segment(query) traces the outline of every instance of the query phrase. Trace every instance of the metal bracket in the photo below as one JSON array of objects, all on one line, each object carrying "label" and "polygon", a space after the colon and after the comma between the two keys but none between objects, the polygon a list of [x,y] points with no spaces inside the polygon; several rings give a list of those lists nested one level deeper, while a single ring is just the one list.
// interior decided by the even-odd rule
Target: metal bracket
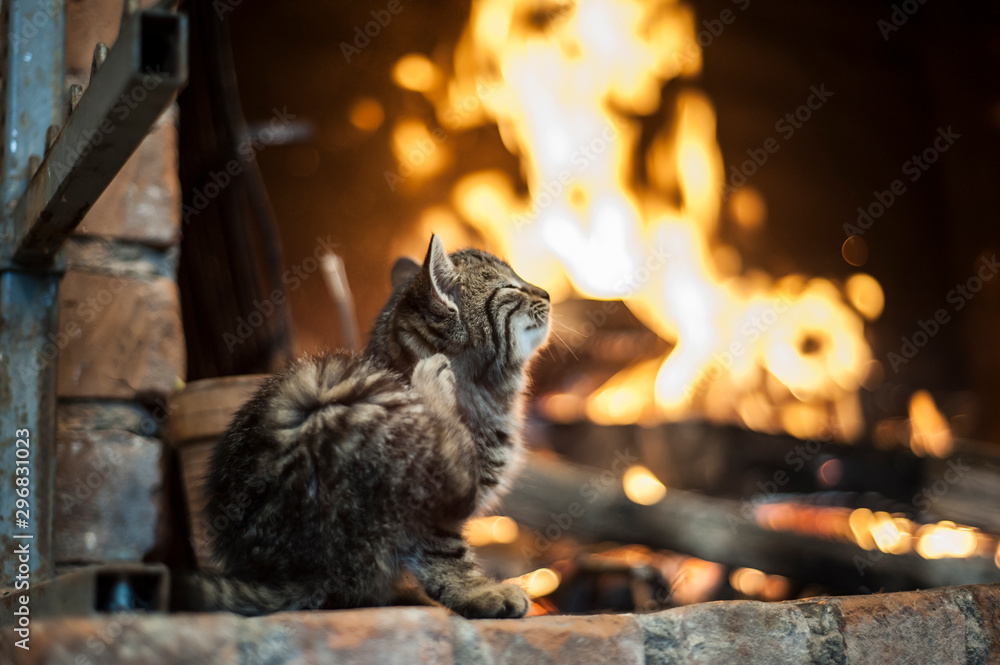
[{"label": "metal bracket", "polygon": [[[169,607],[169,571],[163,564],[129,564],[124,563],[82,567],[62,573],[45,582],[30,585],[30,616],[32,621],[49,617],[90,615],[101,613],[145,611],[150,612],[165,612]],[[15,624],[15,612],[22,606],[19,596],[23,593],[15,590],[0,597],[0,629]]]},{"label": "metal bracket", "polygon": [[187,79],[187,21],[184,15],[158,10],[141,10],[127,19],[118,40],[101,65],[95,61],[95,74],[31,180],[14,213],[15,262],[25,266],[48,264],[87,212],[149,132],[156,120],[165,111]]}]

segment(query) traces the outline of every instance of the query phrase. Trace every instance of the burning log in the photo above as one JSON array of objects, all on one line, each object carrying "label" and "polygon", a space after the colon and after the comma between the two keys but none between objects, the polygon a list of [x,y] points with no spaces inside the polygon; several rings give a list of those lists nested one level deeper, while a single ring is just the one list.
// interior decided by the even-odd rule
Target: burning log
[{"label": "burning log", "polygon": [[620,470],[602,470],[564,463],[539,454],[531,454],[514,488],[501,507],[502,512],[539,533],[524,554],[534,557],[548,549],[554,540],[565,534],[595,541],[617,541],[676,551],[731,566],[752,568],[797,579],[820,582],[848,592],[869,592],[875,590],[897,590],[1000,581],[1000,572],[992,558],[926,559],[915,554],[895,555],[861,549],[855,544],[768,530],[746,515],[740,501],[702,496],[692,492],[670,489],[661,501],[646,507],[630,501],[620,486]]}]

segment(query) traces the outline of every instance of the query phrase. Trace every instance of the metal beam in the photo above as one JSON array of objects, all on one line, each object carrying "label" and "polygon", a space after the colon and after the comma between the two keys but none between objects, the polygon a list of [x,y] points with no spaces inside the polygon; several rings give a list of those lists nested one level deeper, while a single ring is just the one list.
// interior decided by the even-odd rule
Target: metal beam
[{"label": "metal beam", "polygon": [[[0,277],[0,550],[0,587],[13,587],[19,583],[37,584],[51,575],[52,500],[54,467],[55,343],[47,360],[43,354],[58,323],[58,274],[31,274],[10,269],[10,262],[2,259]],[[2,72],[3,85],[2,172],[3,181],[0,190],[0,252],[6,255],[13,246],[15,234],[12,212],[27,183],[39,156],[44,153],[48,127],[61,123],[63,111],[64,31],[63,0],[10,0],[2,3],[3,31],[7,41]],[[17,514],[19,499],[26,514]]]},{"label": "metal beam", "polygon": [[31,175],[32,158],[44,155],[48,127],[63,123],[63,84],[65,64],[64,47],[64,4],[62,0],[11,0],[3,3],[3,32],[7,42],[3,75],[4,105],[3,138],[0,150],[3,162],[2,174],[0,222],[0,240],[5,248],[14,240],[10,216]]},{"label": "metal beam", "polygon": [[126,19],[117,41],[96,73],[31,180],[14,213],[15,262],[24,265],[43,265],[50,262],[68,237],[148,133],[157,119],[171,103],[187,77],[187,23],[184,15],[158,10],[141,10]]},{"label": "metal beam", "polygon": [[[47,338],[49,331],[56,329],[58,320],[58,275],[33,275],[15,272],[0,273],[0,435],[2,439],[0,466],[0,553],[0,587],[13,587],[18,579],[31,584],[52,575],[51,547],[54,462],[56,375],[55,355],[58,347]],[[24,552],[27,556],[20,562],[14,552]],[[21,563],[26,563],[28,568],[19,570]]]}]

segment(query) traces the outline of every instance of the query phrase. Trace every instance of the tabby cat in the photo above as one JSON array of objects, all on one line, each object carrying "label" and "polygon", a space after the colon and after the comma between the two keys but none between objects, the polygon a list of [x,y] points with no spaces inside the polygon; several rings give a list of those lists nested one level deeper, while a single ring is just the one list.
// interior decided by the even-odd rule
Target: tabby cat
[{"label": "tabby cat", "polygon": [[208,481],[208,516],[215,554],[224,574],[201,577],[202,606],[250,614],[296,609],[391,605],[402,571],[409,570],[430,598],[467,617],[522,617],[530,605],[521,587],[493,582],[481,571],[461,535],[464,520],[488,508],[507,489],[521,453],[521,409],[527,364],[549,333],[549,294],[523,280],[504,261],[474,248],[447,254],[439,237],[433,236],[423,265],[402,258],[393,269],[393,295],[376,321],[370,344],[361,355],[333,354],[304,359],[264,383],[257,394],[238,411],[213,456]]}]

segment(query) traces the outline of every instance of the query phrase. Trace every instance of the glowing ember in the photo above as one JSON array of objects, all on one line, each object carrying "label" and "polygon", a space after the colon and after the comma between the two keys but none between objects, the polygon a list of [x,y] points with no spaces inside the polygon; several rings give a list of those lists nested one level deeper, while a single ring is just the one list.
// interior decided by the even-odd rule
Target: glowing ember
[{"label": "glowing ember", "polygon": [[529,596],[533,598],[537,598],[551,594],[558,588],[561,581],[560,573],[548,568],[543,568],[518,577],[505,580],[506,583],[516,584],[522,587]]},{"label": "glowing ember", "polygon": [[975,553],[977,545],[976,531],[969,527],[960,527],[951,522],[941,522],[935,525],[927,525],[921,528],[917,534],[918,541],[915,549],[921,556],[928,559],[949,558],[963,558],[968,557]]},{"label": "glowing ember", "polygon": [[749,186],[736,190],[729,199],[729,208],[734,221],[740,226],[749,230],[755,230],[762,226],[766,219],[767,212],[766,203],[757,189]]},{"label": "glowing ember", "polygon": [[375,99],[366,97],[358,100],[351,106],[349,113],[349,119],[352,125],[364,131],[374,131],[381,125],[384,119],[384,110],[381,104]]},{"label": "glowing ember", "polygon": [[519,529],[517,524],[513,519],[503,516],[473,518],[466,523],[464,532],[466,540],[472,547],[480,547],[493,544],[507,544],[515,542],[519,535]]},{"label": "glowing ember", "polygon": [[878,549],[884,552],[894,554],[902,554],[910,551],[913,523],[905,518],[894,518],[887,513],[880,512],[874,514],[874,522],[870,527],[871,535]]},{"label": "glowing ember", "polygon": [[922,456],[928,454],[939,458],[947,457],[953,450],[954,444],[951,432],[947,421],[937,408],[931,395],[925,390],[915,392],[911,398],[909,409],[911,430],[910,446],[915,453]]},{"label": "glowing ember", "polygon": [[[588,399],[584,412],[594,421],[612,424],[702,417],[808,438],[832,422],[838,439],[855,440],[863,426],[857,391],[872,357],[863,336],[863,320],[881,312],[881,290],[874,278],[859,276],[849,281],[847,298],[829,280],[793,275],[777,280],[758,271],[745,271],[738,251],[719,242],[717,231],[724,182],[713,108],[704,96],[688,89],[679,93],[661,115],[676,119],[640,147],[640,118],[657,112],[666,81],[699,73],[701,65],[691,9],[675,1],[589,0],[561,4],[519,0],[476,0],[454,58],[454,72],[445,94],[427,93],[444,128],[462,128],[495,121],[505,146],[521,159],[527,199],[505,173],[468,173],[454,188],[453,203],[460,216],[484,235],[493,249],[507,255],[525,278],[546,288],[556,301],[576,294],[595,299],[622,299],[641,321],[674,347],[655,363],[627,369]],[[757,191],[733,191],[729,207],[743,229],[760,229],[766,216],[766,203]],[[430,87],[429,61],[401,61],[395,74],[401,86],[419,90]],[[402,165],[413,144],[425,143],[427,129],[411,124],[396,128],[394,147]],[[441,150],[413,169],[421,175],[440,167]],[[551,402],[565,416],[568,402]]]},{"label": "glowing ember", "polygon": [[398,122],[393,129],[391,149],[400,165],[398,176],[402,181],[410,177],[425,179],[439,172],[449,163],[451,156],[449,146],[440,144],[440,129],[435,130],[435,135],[421,120],[411,119],[403,119]]},{"label": "glowing ember", "polygon": [[408,54],[399,60],[393,68],[392,75],[394,82],[401,87],[420,92],[429,92],[439,85],[441,78],[440,72],[436,66],[424,56],[417,54]]},{"label": "glowing ember", "polygon": [[859,272],[848,279],[845,286],[848,299],[853,306],[868,320],[875,320],[880,316],[884,307],[884,293],[879,283],[872,276]]},{"label": "glowing ember", "polygon": [[730,573],[730,584],[734,589],[747,596],[756,596],[760,594],[763,589],[766,582],[766,575],[762,572],[758,570],[749,568],[739,568]]},{"label": "glowing ember", "polygon": [[790,584],[789,579],[779,575],[769,575],[753,568],[737,568],[729,575],[730,586],[741,594],[750,597],[757,597],[770,601],[781,600],[787,598],[790,591]]},{"label": "glowing ember", "polygon": [[672,576],[667,576],[671,583],[673,597],[679,605],[691,604],[705,601],[712,597],[713,589],[718,586],[725,576],[725,570],[722,565],[690,557],[684,557],[676,568],[676,573]]},{"label": "glowing ember", "polygon": [[626,496],[632,501],[641,505],[652,505],[660,501],[667,494],[667,488],[645,466],[635,465],[627,469],[623,475],[623,485]]},{"label": "glowing ember", "polygon": [[756,512],[756,522],[768,530],[788,531],[835,540],[852,542],[866,550],[878,550],[890,554],[902,555],[913,552],[926,559],[984,557],[993,557],[1000,568],[1000,552],[996,535],[982,533],[977,529],[947,521],[922,525],[900,515],[860,508],[850,511],[846,508],[803,505],[790,502],[761,505]]}]

